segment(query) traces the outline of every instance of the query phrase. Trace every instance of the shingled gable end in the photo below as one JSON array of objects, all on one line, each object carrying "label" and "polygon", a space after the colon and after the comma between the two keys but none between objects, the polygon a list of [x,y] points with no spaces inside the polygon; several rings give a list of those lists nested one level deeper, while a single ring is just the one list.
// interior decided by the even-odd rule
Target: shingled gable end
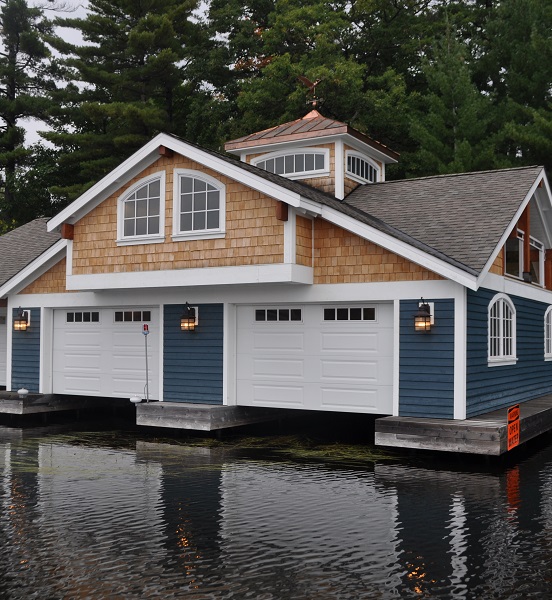
[{"label": "shingled gable end", "polygon": [[[7,389],[16,389],[26,368],[37,392],[119,398],[145,394],[146,384],[143,325],[149,325],[147,390],[151,399],[182,406],[186,403],[461,419],[552,392],[552,262],[552,206],[550,188],[541,166],[386,182],[385,166],[400,159],[395,152],[347,125],[313,111],[300,119],[227,142],[226,150],[240,159],[208,150],[173,136],[161,133],[47,223],[52,236],[64,227],[64,235],[49,251],[10,273],[0,288],[6,306],[3,339]],[[22,350],[32,337],[12,330],[13,313],[20,306],[31,310],[37,330],[32,342],[35,360],[20,365]],[[422,298],[430,307],[432,323],[428,332],[416,331],[413,320]],[[196,331],[183,331],[179,323],[186,304],[195,308]]]}]

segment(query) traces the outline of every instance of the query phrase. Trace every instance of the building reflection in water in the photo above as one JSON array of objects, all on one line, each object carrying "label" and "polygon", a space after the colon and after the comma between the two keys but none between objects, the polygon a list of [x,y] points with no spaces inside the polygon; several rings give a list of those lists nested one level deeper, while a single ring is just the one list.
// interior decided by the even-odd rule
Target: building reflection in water
[{"label": "building reflection in water", "polygon": [[0,597],[17,596],[115,598],[182,598],[227,597],[265,599],[435,597],[505,597],[529,589],[537,592],[552,582],[552,447],[521,463],[488,473],[384,463],[367,468],[249,458],[215,450],[133,440],[124,444],[73,434],[18,438],[11,429],[12,439],[0,438]]}]

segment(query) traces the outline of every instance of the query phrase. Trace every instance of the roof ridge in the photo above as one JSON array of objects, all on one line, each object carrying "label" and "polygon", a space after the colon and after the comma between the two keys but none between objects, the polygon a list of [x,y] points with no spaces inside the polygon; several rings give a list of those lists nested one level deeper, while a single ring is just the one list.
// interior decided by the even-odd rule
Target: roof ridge
[{"label": "roof ridge", "polygon": [[544,169],[544,166],[540,165],[531,165],[527,166],[510,167],[499,169],[489,169],[478,171],[474,171],[433,175],[391,180],[387,180],[382,182],[378,182],[369,185],[383,185],[395,183],[399,183],[419,181],[434,179],[441,179],[474,175],[479,175],[483,174],[518,171],[534,169]]}]

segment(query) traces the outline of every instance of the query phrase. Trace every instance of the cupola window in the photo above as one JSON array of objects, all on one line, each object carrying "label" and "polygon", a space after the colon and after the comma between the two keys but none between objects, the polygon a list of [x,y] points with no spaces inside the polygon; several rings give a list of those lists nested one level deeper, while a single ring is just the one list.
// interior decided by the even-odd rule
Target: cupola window
[{"label": "cupola window", "polygon": [[364,157],[356,153],[351,152],[347,152],[346,157],[346,174],[354,179],[359,180],[363,183],[374,183],[379,181],[379,176],[380,170],[378,166]]},{"label": "cupola window", "polygon": [[329,174],[329,153],[326,149],[314,150],[309,149],[305,150],[299,150],[282,153],[274,153],[262,156],[251,163],[266,171],[290,178],[302,178],[312,176],[319,176]]}]

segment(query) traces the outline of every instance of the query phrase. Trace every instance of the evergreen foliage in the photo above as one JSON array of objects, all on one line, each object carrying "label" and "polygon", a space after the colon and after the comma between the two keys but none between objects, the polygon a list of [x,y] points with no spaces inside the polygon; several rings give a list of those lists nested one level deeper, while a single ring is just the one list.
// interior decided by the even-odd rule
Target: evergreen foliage
[{"label": "evergreen foliage", "polygon": [[[0,164],[5,174],[4,214],[10,219],[21,219],[14,207],[21,207],[21,215],[51,214],[100,179],[160,130],[220,151],[226,140],[302,117],[310,110],[310,93],[299,81],[299,75],[317,82],[322,114],[344,121],[402,154],[399,164],[387,170],[388,179],[531,164],[552,168],[552,8],[550,0],[251,0],[139,0],[90,0],[87,17],[57,20],[57,24],[77,29],[85,43],[75,45],[55,38],[39,9],[29,9],[25,0],[0,0],[3,47],[10,48],[12,31],[21,26],[17,71],[10,64],[10,51],[0,56]],[[24,117],[44,119],[47,113],[52,130],[43,136],[55,147],[23,149],[19,120]],[[49,78],[52,72],[46,41],[53,44],[62,58],[58,66],[56,88]],[[10,73],[17,72],[17,102],[8,95]],[[34,201],[15,199],[31,188]]]}]

